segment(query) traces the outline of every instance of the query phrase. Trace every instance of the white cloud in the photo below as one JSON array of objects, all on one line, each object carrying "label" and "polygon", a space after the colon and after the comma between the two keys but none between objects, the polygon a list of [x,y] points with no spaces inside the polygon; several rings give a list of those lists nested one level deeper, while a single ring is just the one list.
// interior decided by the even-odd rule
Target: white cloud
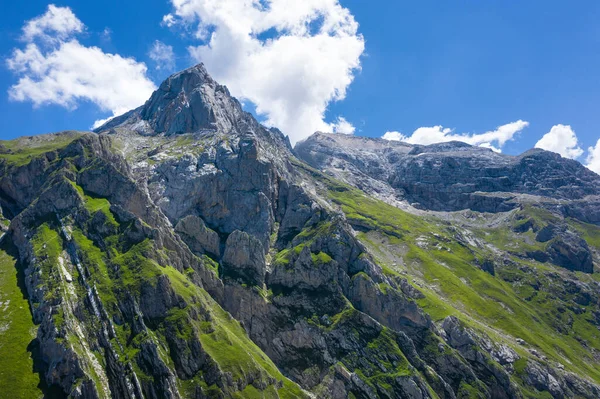
[{"label": "white cloud", "polygon": [[549,133],[547,133],[536,143],[535,148],[539,148],[557,153],[564,157],[575,159],[581,156],[584,151],[579,146],[578,139],[571,126],[559,124],[552,127]]},{"label": "white cloud", "polygon": [[452,129],[441,126],[434,126],[432,127],[421,127],[415,130],[412,135],[405,140],[407,142],[413,144],[421,144],[425,145],[449,141],[453,141]]},{"label": "white cloud", "polygon": [[155,68],[158,70],[173,71],[175,68],[175,55],[172,46],[165,44],[157,39],[153,44],[153,45],[148,54],[148,55],[156,64]]},{"label": "white cloud", "polygon": [[[14,101],[30,101],[36,106],[55,104],[74,110],[81,101],[89,101],[97,105],[102,111],[111,112],[114,117],[144,103],[156,87],[146,76],[147,69],[145,64],[116,54],[107,54],[97,47],[86,47],[73,37],[85,28],[69,8],[50,5],[44,15],[33,19],[25,23],[23,39],[28,41],[24,49],[14,49],[12,54],[7,60],[7,65],[18,77],[18,82],[9,88],[9,98]],[[43,35],[53,35],[51,40]]]},{"label": "white cloud", "polygon": [[161,25],[163,25],[169,27],[173,26],[175,23],[175,18],[172,14],[168,14],[162,17]]},{"label": "white cloud", "polygon": [[336,121],[332,124],[331,125],[331,129],[333,133],[346,134],[353,135],[356,129],[350,122],[349,122],[343,117],[338,117]]},{"label": "white cloud", "polygon": [[294,143],[316,131],[333,131],[337,123],[329,124],[324,121],[324,114],[328,104],[345,98],[347,89],[354,77],[354,72],[360,68],[360,57],[364,50],[364,38],[357,33],[358,25],[349,10],[341,6],[338,0],[267,0],[261,1],[235,0],[171,0],[175,11],[163,18],[163,23],[169,26],[176,23],[195,27],[195,36],[202,41],[201,45],[189,48],[190,54],[198,61],[204,62],[215,79],[227,85],[234,95],[254,103],[258,113],[266,116],[266,123],[281,128]]},{"label": "white cloud", "polygon": [[489,148],[497,152],[501,152],[502,147],[509,141],[514,139],[516,135],[530,124],[525,121],[519,120],[499,127],[495,130],[479,134],[454,134],[452,129],[446,128],[442,126],[426,127],[421,127],[414,131],[411,136],[406,136],[399,132],[395,131],[386,132],[382,137],[383,139],[399,141],[403,141],[412,144],[417,144],[426,145],[443,142],[456,141],[464,142],[475,146],[479,146]]},{"label": "white cloud", "polygon": [[79,33],[83,31],[85,27],[83,23],[78,19],[69,7],[57,7],[53,4],[50,4],[45,14],[32,19],[26,22],[22,29],[23,33],[22,40],[30,42],[35,39],[54,40],[63,40],[75,33]]},{"label": "white cloud", "polygon": [[112,33],[113,33],[111,29],[107,27],[105,27],[103,31],[100,34],[101,39],[105,40],[106,41],[110,41],[112,37]]},{"label": "white cloud", "polygon": [[600,175],[600,138],[594,147],[588,147],[588,155],[586,161],[586,167],[591,170]]},{"label": "white cloud", "polygon": [[97,47],[85,47],[75,40],[71,40],[60,45],[57,49],[44,53],[34,44],[29,44],[24,51],[17,49],[9,60],[9,68],[21,75],[19,81],[9,89],[9,98],[16,101],[30,101],[36,106],[47,104],[57,104],[73,110],[81,100],[88,100],[96,104],[104,111],[111,111],[117,115],[143,103],[150,96],[155,86],[145,77],[146,67],[133,59],[105,53]]},{"label": "white cloud", "polygon": [[407,137],[400,132],[396,131],[388,131],[382,136],[382,140],[383,139],[391,141],[406,141]]}]

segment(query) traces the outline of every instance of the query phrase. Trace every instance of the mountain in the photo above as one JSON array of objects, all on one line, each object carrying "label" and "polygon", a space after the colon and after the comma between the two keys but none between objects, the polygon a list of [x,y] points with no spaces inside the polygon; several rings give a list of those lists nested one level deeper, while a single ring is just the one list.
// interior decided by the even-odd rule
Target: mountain
[{"label": "mountain", "polygon": [[417,208],[438,211],[455,211],[467,209],[480,212],[501,212],[513,209],[519,204],[534,203],[549,209],[560,207],[564,216],[571,216],[586,222],[598,224],[600,220],[600,180],[597,175],[576,161],[565,159],[557,154],[538,149],[531,150],[519,156],[511,156],[494,152],[490,149],[472,146],[459,142],[442,143],[424,146],[371,138],[317,133],[296,146],[297,154],[310,165],[387,202],[406,201]]},{"label": "mountain", "polygon": [[600,398],[600,218],[598,208],[600,177],[574,162],[537,149],[514,158],[456,142],[422,146],[349,136],[318,133],[293,147],[279,130],[262,126],[199,65],[169,77],[143,106],[109,122],[94,132],[65,132],[0,142],[0,286],[0,389],[6,397],[147,398]]}]

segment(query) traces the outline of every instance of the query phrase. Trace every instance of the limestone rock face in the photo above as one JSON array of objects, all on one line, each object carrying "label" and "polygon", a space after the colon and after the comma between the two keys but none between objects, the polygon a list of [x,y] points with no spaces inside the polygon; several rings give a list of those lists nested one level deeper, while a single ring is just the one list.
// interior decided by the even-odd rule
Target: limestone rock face
[{"label": "limestone rock face", "polygon": [[220,239],[217,233],[207,227],[202,219],[194,215],[189,215],[179,221],[175,227],[175,231],[179,234],[193,252],[197,254],[202,254],[206,253],[220,258]]},{"label": "limestone rock face", "polygon": [[573,231],[568,230],[567,226],[550,224],[540,230],[536,236],[536,240],[543,243],[548,243],[547,248],[545,253],[538,255],[557,265],[573,271],[580,271],[588,273],[593,273],[593,255],[586,241]]},{"label": "limestone rock face", "polygon": [[217,84],[207,73],[204,67],[200,65],[174,75],[165,80],[144,106],[140,113],[142,120],[147,121],[154,130],[158,133],[174,134],[195,131],[202,129],[211,129],[225,131],[229,131],[241,113],[241,107],[230,95],[226,87]]},{"label": "limestone rock face", "polygon": [[554,239],[549,245],[547,250],[551,261],[555,264],[574,271],[581,271],[587,273],[593,273],[593,265],[592,254],[587,242],[577,235],[571,232],[565,232]]},{"label": "limestone rock face", "polygon": [[349,296],[355,303],[357,308],[367,313],[376,320],[397,330],[409,332],[411,336],[418,336],[419,333],[433,327],[430,320],[419,308],[415,302],[408,298],[399,290],[391,290],[387,292],[382,292],[376,289],[372,280],[368,279],[361,275],[354,279],[350,288]]},{"label": "limestone rock face", "polygon": [[149,187],[152,196],[164,212],[174,224],[189,215],[198,216],[213,230],[225,235],[230,234],[237,230],[244,231],[259,237],[264,246],[268,246],[268,241],[274,225],[279,193],[279,174],[272,163],[256,158],[259,150],[257,140],[248,134],[245,138],[231,137],[229,144],[221,143],[212,150],[199,155],[194,154],[166,162],[156,168],[149,181]]}]

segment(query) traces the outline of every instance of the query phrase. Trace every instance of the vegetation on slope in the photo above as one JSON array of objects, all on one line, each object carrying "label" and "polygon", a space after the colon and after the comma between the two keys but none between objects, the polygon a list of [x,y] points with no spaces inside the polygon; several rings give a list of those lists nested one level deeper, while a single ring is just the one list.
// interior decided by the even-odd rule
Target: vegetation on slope
[{"label": "vegetation on slope", "polygon": [[34,365],[31,352],[32,342],[36,335],[36,327],[33,323],[20,271],[14,252],[7,240],[2,240],[0,247],[0,384],[3,396],[17,399],[42,398],[42,392],[38,387],[40,380],[38,376],[34,371]]},{"label": "vegetation on slope", "polygon": [[[579,304],[576,295],[558,291],[564,275],[585,281],[597,277],[570,272],[557,267],[513,256],[499,268],[495,277],[476,266],[495,254],[488,246],[469,245],[457,237],[460,233],[451,224],[434,218],[418,217],[366,196],[359,190],[326,179],[328,192],[333,202],[339,205],[352,225],[360,231],[359,237],[373,252],[388,273],[396,273],[407,278],[426,295],[419,303],[436,321],[453,314],[475,329],[484,332],[496,341],[509,344],[523,357],[533,356],[526,348],[535,349],[546,355],[551,362],[563,364],[567,369],[600,382],[600,367],[594,355],[600,348],[600,332],[592,322],[598,309],[591,300],[586,307]],[[509,247],[515,252],[525,250],[522,246],[523,237],[511,237],[510,225],[479,232],[488,243],[501,249]],[[598,227],[575,222],[574,227],[586,233],[590,245],[597,245]],[[541,223],[548,223],[546,212],[535,209],[529,212]],[[526,346],[518,345],[516,338],[526,340]]]},{"label": "vegetation on slope", "polygon": [[[103,302],[109,313],[118,312],[118,303],[124,300],[123,295],[127,293],[139,299],[144,285],[156,286],[161,277],[166,276],[176,296],[182,299],[179,306],[169,310],[165,318],[146,321],[151,333],[148,337],[136,336],[128,324],[116,328],[123,351],[123,359],[135,359],[143,342],[149,339],[158,342],[160,347],[170,348],[174,339],[180,339],[190,345],[197,340],[223,373],[231,373],[234,385],[243,386],[243,392],[235,393],[234,387],[227,388],[233,396],[247,397],[253,393],[266,397],[300,397],[304,395],[298,387],[282,375],[272,362],[247,336],[240,324],[227,313],[202,289],[193,282],[194,269],[183,273],[168,265],[161,265],[157,260],[168,263],[168,256],[163,256],[152,240],[148,239],[132,245],[125,244],[126,239],[122,232],[127,226],[120,226],[110,211],[110,205],[105,199],[91,199],[85,196],[86,209],[92,212],[109,212],[106,219],[120,227],[121,232],[102,239],[108,251],[104,251],[78,228],[73,229],[73,237],[81,253],[82,261],[87,267]],[[180,381],[182,391],[193,393],[196,386],[201,387],[207,392],[218,392],[217,387],[208,387],[200,374]],[[248,383],[254,380],[277,381],[276,387],[267,382],[266,388],[260,390]],[[161,356],[166,364],[173,366],[174,357],[183,355],[172,352]],[[146,379],[151,378],[142,370],[135,366],[139,378]]]},{"label": "vegetation on slope", "polygon": [[69,131],[57,134],[23,137],[12,140],[0,140],[0,163],[3,159],[8,165],[15,166],[22,166],[27,164],[33,159],[45,153],[62,149],[85,133],[80,132]]}]

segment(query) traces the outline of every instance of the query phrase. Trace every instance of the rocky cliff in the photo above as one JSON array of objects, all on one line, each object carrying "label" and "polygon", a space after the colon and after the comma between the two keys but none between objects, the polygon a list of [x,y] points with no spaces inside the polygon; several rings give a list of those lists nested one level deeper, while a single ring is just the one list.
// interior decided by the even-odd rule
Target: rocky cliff
[{"label": "rocky cliff", "polygon": [[143,106],[107,123],[94,133],[70,132],[2,142],[0,157],[1,256],[2,282],[26,297],[30,318],[13,307],[24,303],[7,297],[0,342],[19,342],[18,355],[5,356],[7,345],[0,346],[0,386],[13,397],[37,396],[88,398],[222,398],[226,397],[413,398],[445,398],[600,397],[600,281],[595,270],[600,233],[592,200],[600,189],[600,178],[576,164],[541,151],[510,158],[456,143],[423,147],[319,133],[293,149],[280,131],[263,127],[199,65],[169,77]]}]

